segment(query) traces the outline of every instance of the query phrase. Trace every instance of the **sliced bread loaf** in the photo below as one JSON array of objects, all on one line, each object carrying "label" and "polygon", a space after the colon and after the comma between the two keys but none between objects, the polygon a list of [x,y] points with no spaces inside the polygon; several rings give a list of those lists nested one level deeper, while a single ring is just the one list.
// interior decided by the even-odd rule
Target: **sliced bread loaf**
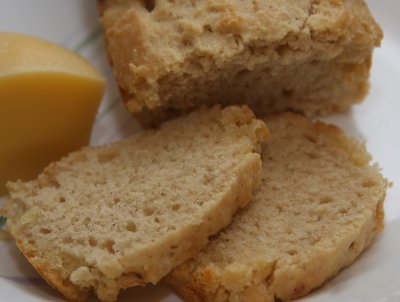
[{"label": "sliced bread loaf", "polygon": [[148,125],[203,104],[249,104],[258,115],[290,109],[306,113],[310,115],[345,110],[363,98],[368,88],[368,79],[372,50],[380,43],[382,32],[363,0],[304,0],[300,1],[286,0],[255,0],[251,1],[233,0],[175,0],[142,1],[132,0],[98,0],[108,53],[124,100],[129,110]]},{"label": "sliced bread loaf", "polygon": [[292,114],[268,117],[267,124],[273,137],[266,145],[263,154],[264,177],[252,203],[235,216],[232,223],[212,239],[209,245],[193,259],[174,270],[165,280],[171,283],[187,301],[195,302],[216,301],[242,302],[255,301],[272,301],[276,298],[285,301],[303,296],[322,284],[344,267],[350,265],[363,250],[370,244],[372,239],[383,227],[383,204],[387,183],[379,172],[377,167],[368,165],[370,158],[363,145],[353,140],[346,138],[338,128],[319,122],[313,123],[300,116]]},{"label": "sliced bread loaf", "polygon": [[120,289],[151,282],[155,283],[173,268],[193,256],[207,244],[209,236],[228,224],[237,209],[244,206],[250,201],[252,190],[261,180],[260,143],[268,137],[268,131],[263,122],[255,119],[248,107],[230,107],[223,110],[216,107],[209,110],[202,110],[165,124],[158,130],[139,133],[128,139],[106,146],[85,148],[47,167],[37,179],[29,182],[8,183],[10,197],[6,202],[4,211],[8,219],[8,226],[20,249],[37,271],[69,300],[84,300],[90,290],[94,290],[99,298],[104,301],[115,300]]}]

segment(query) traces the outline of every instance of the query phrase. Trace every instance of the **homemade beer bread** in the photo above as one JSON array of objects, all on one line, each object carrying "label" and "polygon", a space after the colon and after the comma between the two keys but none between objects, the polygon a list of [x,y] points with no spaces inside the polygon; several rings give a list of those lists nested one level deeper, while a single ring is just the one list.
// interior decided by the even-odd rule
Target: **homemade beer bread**
[{"label": "homemade beer bread", "polygon": [[198,105],[248,103],[257,115],[290,109],[312,115],[345,110],[364,97],[368,89],[368,78],[373,48],[381,43],[382,32],[363,0],[303,0],[299,1],[283,0],[228,1],[224,0],[178,0],[174,1],[162,0],[153,1],[149,0],[98,0],[100,14],[110,61],[127,108],[146,124],[156,124],[162,120],[189,110]]},{"label": "homemade beer bread", "polygon": [[263,153],[264,176],[252,202],[235,216],[231,224],[216,235],[205,249],[192,259],[174,270],[165,280],[171,284],[190,302],[235,302],[291,300],[305,295],[334,275],[342,268],[350,265],[371,242],[372,238],[383,228],[383,205],[387,183],[378,170],[378,166],[369,166],[370,157],[363,145],[351,139],[346,138],[338,128],[319,122],[313,123],[300,116],[291,114],[267,117],[266,121],[273,138],[266,144]]},{"label": "homemade beer bread", "polygon": [[69,300],[84,300],[92,289],[102,301],[115,301],[121,288],[157,282],[173,268],[197,254],[208,243],[208,237],[227,225],[238,208],[243,207],[250,201],[253,188],[260,183],[262,168],[260,156],[261,144],[269,135],[264,122],[255,119],[253,114],[246,106],[238,107],[203,109],[182,118],[165,123],[159,130],[140,132],[125,140],[106,146],[84,148],[48,166],[35,181],[8,183],[10,195],[3,210],[8,219],[8,227],[22,253],[49,284],[56,288]]}]

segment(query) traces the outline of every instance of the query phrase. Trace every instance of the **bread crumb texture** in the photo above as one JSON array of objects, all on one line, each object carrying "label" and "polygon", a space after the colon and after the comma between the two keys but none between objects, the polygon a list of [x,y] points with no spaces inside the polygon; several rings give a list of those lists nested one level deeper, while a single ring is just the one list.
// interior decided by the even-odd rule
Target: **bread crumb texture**
[{"label": "bread crumb texture", "polygon": [[[371,15],[366,3],[361,0],[256,0],[252,1],[200,0],[160,0],[156,1],[144,0],[98,0],[109,56],[124,99],[129,110],[134,113],[145,109],[162,111],[164,115],[173,110],[179,111],[202,104],[215,103],[219,104],[248,103],[258,115],[286,109],[292,109],[310,114],[325,113],[347,109],[353,103],[361,100],[367,91],[371,55],[374,47],[379,45],[382,37],[382,31]],[[160,118],[160,113],[152,118]]]},{"label": "bread crumb texture", "polygon": [[40,274],[70,300],[84,300],[92,289],[102,301],[114,301],[120,289],[150,282],[155,283],[173,268],[192,257],[207,244],[209,236],[228,224],[237,209],[244,206],[250,201],[252,190],[261,180],[262,169],[260,156],[261,144],[269,135],[264,122],[255,119],[253,113],[246,107],[231,107],[221,110],[218,106],[208,110],[204,109],[182,118],[165,123],[159,130],[141,132],[125,140],[106,146],[85,148],[66,157],[46,168],[37,179],[29,182],[16,182],[7,184],[11,195],[6,202],[4,211],[8,219],[8,227],[22,252]]},{"label": "bread crumb texture", "polygon": [[338,128],[319,122],[313,123],[300,116],[292,114],[269,116],[266,121],[273,137],[266,145],[262,156],[264,172],[262,183],[255,194],[255,200],[237,214],[230,225],[215,236],[207,247],[194,258],[174,270],[165,280],[172,284],[188,302],[225,301],[233,302],[291,300],[305,295],[334,275],[342,268],[350,265],[361,252],[370,244],[372,239],[383,227],[383,204],[387,182],[380,174],[377,166],[369,166],[370,157],[363,145],[345,137]]}]

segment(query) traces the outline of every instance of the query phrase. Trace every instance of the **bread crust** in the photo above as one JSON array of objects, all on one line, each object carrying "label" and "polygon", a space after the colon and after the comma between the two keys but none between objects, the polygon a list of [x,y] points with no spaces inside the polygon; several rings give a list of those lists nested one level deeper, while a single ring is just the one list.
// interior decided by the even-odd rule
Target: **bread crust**
[{"label": "bread crust", "polygon": [[16,242],[18,247],[22,253],[34,268],[45,281],[52,287],[60,292],[64,297],[70,301],[78,301],[76,302],[85,301],[88,297],[89,291],[78,287],[68,280],[61,277],[61,273],[55,270],[50,269],[48,266],[37,258],[33,251],[32,251],[21,241],[17,240]]}]

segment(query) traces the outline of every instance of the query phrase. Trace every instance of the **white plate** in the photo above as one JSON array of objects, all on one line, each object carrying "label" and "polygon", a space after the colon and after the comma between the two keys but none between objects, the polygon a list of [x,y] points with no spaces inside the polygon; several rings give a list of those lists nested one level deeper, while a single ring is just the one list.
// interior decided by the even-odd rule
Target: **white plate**
[{"label": "white plate", "polygon": [[[385,30],[385,38],[381,48],[375,52],[371,82],[372,88],[369,96],[363,104],[357,106],[349,113],[330,117],[328,120],[341,126],[348,134],[365,140],[368,148],[382,168],[383,174],[395,184],[388,193],[385,205],[386,215],[386,228],[373,244],[350,268],[346,269],[322,288],[300,301],[307,302],[336,302],[340,301],[357,302],[400,302],[400,119],[399,115],[400,109],[400,23],[398,15],[400,11],[400,0],[369,0],[369,4],[374,14]],[[100,144],[121,138],[138,128],[137,124],[133,121],[122,107],[110,68],[108,67],[101,34],[97,20],[97,14],[94,0],[0,0],[0,30],[30,33],[57,42],[80,52],[99,68],[108,79],[107,93],[102,103],[94,129],[92,140],[92,144]],[[63,301],[59,294],[44,283],[23,257],[12,242],[0,241],[0,302],[51,301]],[[162,286],[149,286],[145,288],[129,289],[120,295],[120,301],[132,301],[176,302],[181,300],[167,288]]]}]

